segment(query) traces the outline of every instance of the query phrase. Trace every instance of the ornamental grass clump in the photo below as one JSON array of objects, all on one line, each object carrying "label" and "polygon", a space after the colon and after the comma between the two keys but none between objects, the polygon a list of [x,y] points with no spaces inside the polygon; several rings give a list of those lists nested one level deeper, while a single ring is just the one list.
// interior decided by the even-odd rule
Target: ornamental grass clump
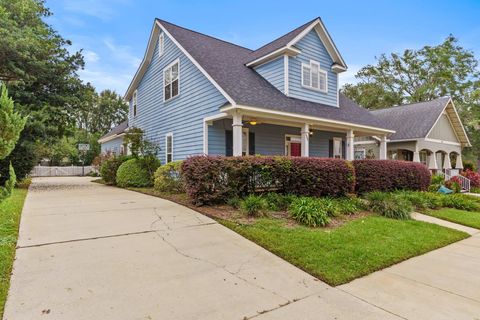
[{"label": "ornamental grass clump", "polygon": [[410,201],[394,193],[382,192],[376,192],[366,193],[366,198],[369,203],[368,205],[370,210],[383,216],[390,218],[402,220],[406,220],[411,219],[411,214],[413,211],[413,207]]},{"label": "ornamental grass clump", "polygon": [[267,203],[263,197],[255,195],[250,195],[243,199],[240,203],[240,208],[241,212],[245,213],[247,216],[254,217],[262,215],[265,215],[267,208]]},{"label": "ornamental grass clump", "polygon": [[299,223],[311,227],[324,227],[329,223],[329,219],[327,210],[319,203],[319,199],[308,197],[300,197],[293,200],[288,210],[290,216],[294,219]]}]

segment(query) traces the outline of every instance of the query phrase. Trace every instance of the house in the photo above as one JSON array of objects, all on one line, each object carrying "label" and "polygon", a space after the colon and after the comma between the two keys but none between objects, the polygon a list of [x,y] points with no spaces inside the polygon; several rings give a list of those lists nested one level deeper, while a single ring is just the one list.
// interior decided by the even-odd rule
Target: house
[{"label": "house", "polygon": [[[426,165],[430,170],[455,169],[463,169],[461,153],[463,147],[471,146],[470,142],[451,98],[443,97],[431,101],[404,105],[372,111],[375,116],[381,120],[384,125],[396,132],[387,138],[387,158],[392,159],[420,162]],[[375,137],[357,138],[355,142],[355,158],[378,158],[379,152],[379,139]]]},{"label": "house", "polygon": [[[339,92],[339,75],[347,70],[347,66],[320,18],[316,18],[279,38],[255,50],[250,49],[181,27],[159,19],[155,20],[144,57],[124,96],[129,105],[128,127],[139,127],[144,131],[147,139],[159,146],[161,163],[184,159],[189,156],[201,154],[234,156],[247,155],[275,155],[329,157],[344,158],[351,161],[362,150],[358,142],[365,141],[366,146],[374,136],[376,159],[387,159],[387,144],[396,133],[394,127],[379,114],[373,113],[359,106]],[[128,128],[123,124],[100,139],[103,151],[122,150],[124,132]]]},{"label": "house", "polygon": [[128,127],[128,119],[115,127],[109,132],[105,135],[101,137],[98,141],[101,145],[101,153],[107,153],[109,152],[118,155],[127,153],[127,146],[123,143],[124,139],[125,133]]}]

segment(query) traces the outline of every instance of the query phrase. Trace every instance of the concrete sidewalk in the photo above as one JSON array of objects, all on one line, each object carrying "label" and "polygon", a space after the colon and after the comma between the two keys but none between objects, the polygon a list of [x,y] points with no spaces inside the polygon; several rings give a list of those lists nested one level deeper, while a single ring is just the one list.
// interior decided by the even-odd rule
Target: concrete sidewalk
[{"label": "concrete sidewalk", "polygon": [[165,200],[116,188],[91,183],[89,178],[35,178],[27,197],[22,217],[17,253],[4,319],[12,320],[51,319],[116,319],[264,319],[401,319],[392,313],[343,291],[327,285],[210,219],[192,210]]}]

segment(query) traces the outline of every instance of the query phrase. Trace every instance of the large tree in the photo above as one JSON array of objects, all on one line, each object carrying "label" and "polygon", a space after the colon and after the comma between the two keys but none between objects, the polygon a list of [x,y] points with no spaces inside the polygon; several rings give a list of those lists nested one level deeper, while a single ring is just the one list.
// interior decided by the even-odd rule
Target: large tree
[{"label": "large tree", "polygon": [[4,179],[9,174],[5,170],[5,166],[11,161],[20,177],[31,170],[32,166],[36,163],[36,146],[40,140],[45,143],[53,143],[65,135],[71,134],[75,127],[75,111],[83,100],[84,86],[76,73],[84,64],[83,58],[80,52],[70,53],[68,49],[71,43],[62,37],[49,25],[43,20],[52,14],[45,6],[43,0],[0,0],[0,77],[6,84],[18,110],[24,115],[29,115],[28,120],[19,142],[9,157],[0,162],[0,173]]},{"label": "large tree", "polygon": [[357,84],[347,84],[341,89],[344,94],[364,107],[371,109],[384,108],[404,104],[431,100],[443,96],[451,96],[459,110],[474,147],[469,151],[474,153],[477,158],[480,154],[480,136],[479,132],[480,118],[480,74],[478,70],[478,63],[473,52],[460,46],[457,39],[451,35],[442,43],[435,46],[425,46],[418,50],[407,49],[401,54],[393,53],[389,55],[382,54],[377,60],[376,64],[363,67],[356,75]]}]

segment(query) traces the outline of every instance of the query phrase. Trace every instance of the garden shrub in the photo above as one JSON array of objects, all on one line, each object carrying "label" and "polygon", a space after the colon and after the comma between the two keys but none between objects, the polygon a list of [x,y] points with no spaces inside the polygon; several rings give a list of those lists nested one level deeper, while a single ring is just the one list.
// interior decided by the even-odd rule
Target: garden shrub
[{"label": "garden shrub", "polygon": [[463,168],[465,171],[469,170],[475,172],[477,171],[477,166],[475,162],[468,160],[464,160],[463,163]]},{"label": "garden shrub", "polygon": [[218,202],[225,203],[230,197],[243,197],[249,194],[263,193],[272,191],[282,194],[290,194],[304,196],[343,196],[353,191],[354,183],[354,176],[353,167],[346,161],[339,159],[308,158],[272,157],[224,157],[196,156],[185,160],[182,165],[182,170],[186,191],[194,203],[198,205]]},{"label": "garden shrub", "polygon": [[426,191],[430,184],[430,172],[423,164],[414,162],[387,160],[354,160],[353,164],[355,168],[355,179],[356,183],[355,188],[358,193],[365,193],[375,191],[411,190]]},{"label": "garden shrub", "polygon": [[386,217],[395,219],[404,220],[411,219],[411,213],[413,210],[411,202],[404,198],[394,193],[386,192],[382,192],[377,191],[366,194],[366,197],[369,202],[369,208],[374,212],[382,215]]},{"label": "garden shrub", "polygon": [[462,175],[470,180],[470,184],[471,188],[479,188],[480,186],[480,173],[472,171],[473,170],[465,170],[466,171],[462,172]]},{"label": "garden shrub", "polygon": [[265,200],[266,201],[268,210],[273,211],[282,211],[286,210],[292,201],[295,196],[291,195],[283,195],[278,193],[272,192],[262,195],[262,196]]},{"label": "garden shrub", "polygon": [[183,183],[181,173],[181,167],[182,161],[174,161],[161,166],[155,171],[154,178],[154,187],[157,191],[166,192],[176,193],[180,193],[184,192]]},{"label": "garden shrub", "polygon": [[445,186],[450,189],[455,193],[459,193],[462,189],[461,184],[462,186],[460,178],[456,176],[455,176],[446,181],[445,182]]},{"label": "garden shrub", "polygon": [[103,161],[100,168],[100,174],[102,178],[107,185],[115,185],[116,183],[116,179],[117,171],[121,164],[126,161],[130,159],[130,157],[124,156],[112,156],[111,158],[104,160]]},{"label": "garden shrub", "polygon": [[22,189],[28,189],[32,182],[32,178],[30,177],[26,177],[16,182],[16,187]]},{"label": "garden shrub", "polygon": [[339,212],[344,215],[352,215],[366,209],[366,206],[363,200],[355,197],[351,197],[347,198],[342,198],[336,199],[337,205],[338,203]]},{"label": "garden shrub", "polygon": [[329,222],[328,214],[324,207],[319,204],[319,199],[315,198],[307,197],[299,197],[294,199],[289,208],[288,211],[292,218],[296,220],[297,222],[305,225],[311,227],[321,227],[326,226]]},{"label": "garden shrub", "polygon": [[265,199],[260,196],[256,195],[250,195],[243,199],[240,203],[240,207],[241,211],[249,216],[257,216],[264,213],[265,212],[267,208],[267,204]]},{"label": "garden shrub", "polygon": [[116,178],[116,184],[121,187],[148,187],[152,186],[152,178],[143,160],[144,159],[140,159],[135,158],[128,160],[121,164],[117,171]]},{"label": "garden shrub", "polygon": [[440,188],[441,186],[445,184],[445,181],[444,176],[437,174],[433,174],[431,177],[430,185],[428,189],[429,191],[433,192],[437,192]]},{"label": "garden shrub", "polygon": [[450,195],[443,195],[443,197],[442,206],[447,207],[453,208],[461,210],[472,211],[480,211],[480,203],[478,199],[464,195],[460,194],[452,194]]},{"label": "garden shrub", "polygon": [[241,200],[240,198],[236,197],[231,197],[233,198],[229,198],[226,203],[233,208],[236,209],[240,208]]}]

